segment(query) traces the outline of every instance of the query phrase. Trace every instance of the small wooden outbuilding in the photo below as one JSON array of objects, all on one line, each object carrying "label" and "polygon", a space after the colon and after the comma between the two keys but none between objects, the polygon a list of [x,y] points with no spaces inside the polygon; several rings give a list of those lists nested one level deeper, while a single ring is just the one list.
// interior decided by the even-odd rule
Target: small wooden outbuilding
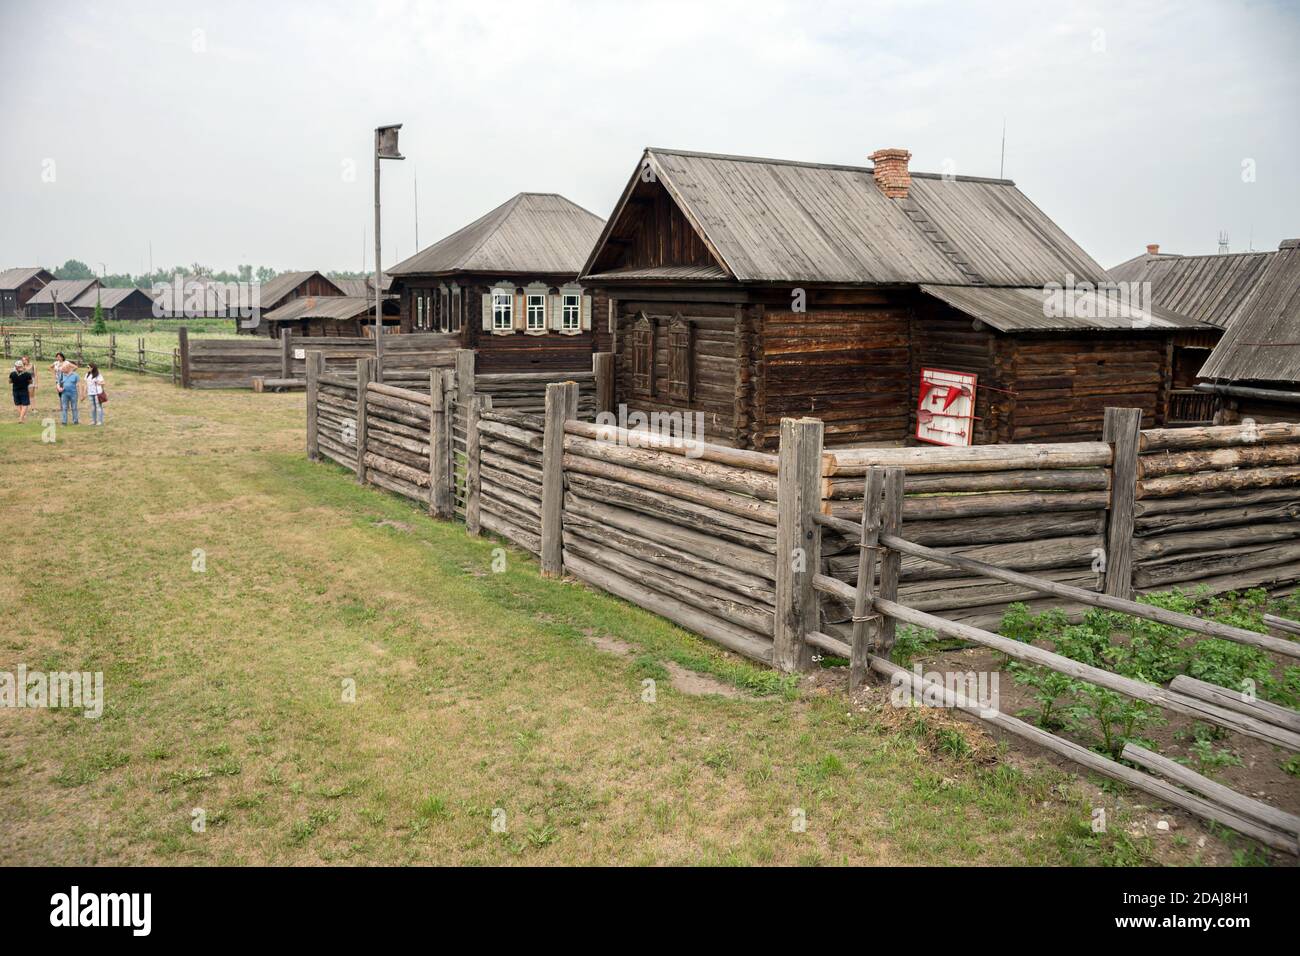
[{"label": "small wooden outbuilding", "polygon": [[28,299],[24,311],[27,318],[75,319],[80,318],[74,309],[73,304],[86,293],[100,287],[99,279],[87,279],[65,280],[57,279],[50,281]]},{"label": "small wooden outbuilding", "polygon": [[479,372],[590,370],[593,352],[608,348],[607,324],[595,321],[605,303],[576,278],[605,221],[557,194],[521,193],[485,215],[388,270],[401,303],[402,330],[459,334],[462,348],[476,349]]},{"label": "small wooden outbuilding", "polygon": [[344,290],[320,271],[288,271],[258,285],[258,321],[247,326],[240,322],[239,331],[273,336],[278,334],[274,326],[263,319],[286,304],[299,298],[324,298],[344,295]]},{"label": "small wooden outbuilding", "polygon": [[1300,420],[1300,239],[1283,240],[1249,297],[1200,372],[1199,389],[1219,397],[1223,404],[1220,422],[1230,424],[1249,418],[1259,423]]},{"label": "small wooden outbuilding", "polygon": [[41,267],[20,267],[0,271],[0,318],[19,318],[24,316],[26,303],[46,285],[56,280],[53,274]]},{"label": "small wooden outbuilding", "polygon": [[72,311],[82,319],[92,319],[98,305],[106,321],[123,320],[135,321],[154,318],[154,300],[150,294],[139,288],[119,288],[97,287],[86,292],[72,304]]},{"label": "small wooden outbuilding", "polygon": [[1166,421],[1174,334],[1209,327],[1163,309],[1113,311],[1105,271],[1008,180],[911,172],[906,150],[880,150],[869,168],[652,149],[645,151],[581,273],[597,298],[608,298],[615,334],[617,401],[643,413],[703,412],[708,440],[767,451],[776,448],[781,417],[809,415],[823,419],[827,444],[901,444],[914,440],[927,368],[978,375],[974,416],[964,440],[976,443],[1097,438],[1106,404],[1141,407],[1148,426]]},{"label": "small wooden outbuilding", "polygon": [[[368,296],[311,296],[299,297],[262,316],[262,322],[268,326],[269,334],[276,338],[288,331],[297,336],[330,337],[359,337],[373,334],[374,301]],[[398,305],[395,299],[385,298],[383,302],[385,328],[396,328],[399,322]]]}]

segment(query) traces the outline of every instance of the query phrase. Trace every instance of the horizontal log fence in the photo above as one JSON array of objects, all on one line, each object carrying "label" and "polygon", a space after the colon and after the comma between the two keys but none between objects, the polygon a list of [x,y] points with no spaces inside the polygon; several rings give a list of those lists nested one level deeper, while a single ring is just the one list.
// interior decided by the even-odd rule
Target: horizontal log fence
[{"label": "horizontal log fence", "polygon": [[[1259,426],[1248,441],[1242,427],[1140,431],[1133,410],[1109,411],[1106,442],[951,449],[823,449],[820,420],[786,420],[775,456],[582,420],[581,382],[513,381],[509,390],[481,393],[470,355],[431,373],[424,392],[374,381],[373,362],[360,362],[351,377],[326,370],[320,355],[308,362],[309,454],[341,462],[364,480],[420,502],[437,515],[460,517],[471,531],[494,533],[540,558],[543,574],[566,574],[641,606],[743,655],[787,671],[803,670],[817,651],[848,658],[852,688],[874,673],[901,678],[890,657],[899,624],[925,628],[1289,750],[1300,750],[1300,714],[1277,705],[1243,701],[1230,690],[1180,676],[1165,687],[1123,676],[995,632],[1008,602],[1023,601],[1032,607],[1100,608],[1293,658],[1300,657],[1289,620],[1271,624],[1280,635],[1263,634],[1135,602],[1150,562],[1170,553],[1195,568],[1202,557],[1193,540],[1217,552],[1272,546],[1276,560],[1253,579],[1287,589],[1300,577],[1276,549],[1299,536],[1293,478],[1228,478],[1263,467],[1287,467],[1300,426]],[[1278,827],[1279,818],[1185,776],[1174,780],[1154,757],[1135,770],[1016,719],[957,702],[954,706],[1194,813],[1295,853],[1297,834]],[[1253,481],[1248,504],[1205,506],[1205,483],[1226,500],[1241,480]],[[541,385],[541,406],[497,406],[524,383]],[[1144,480],[1193,477],[1188,490],[1144,496]],[[1227,537],[1191,539],[1206,511]],[[1213,560],[1207,572],[1184,580],[1224,584]],[[919,692],[925,681],[905,676]]]},{"label": "horizontal log fence", "polygon": [[168,350],[147,348],[145,337],[119,337],[117,333],[108,333],[107,341],[97,340],[88,341],[80,332],[68,337],[56,337],[43,332],[5,332],[0,338],[0,348],[5,359],[15,359],[27,355],[38,365],[53,361],[56,355],[61,353],[78,365],[97,364],[102,371],[121,370],[169,378],[176,385],[180,379],[180,347]]}]

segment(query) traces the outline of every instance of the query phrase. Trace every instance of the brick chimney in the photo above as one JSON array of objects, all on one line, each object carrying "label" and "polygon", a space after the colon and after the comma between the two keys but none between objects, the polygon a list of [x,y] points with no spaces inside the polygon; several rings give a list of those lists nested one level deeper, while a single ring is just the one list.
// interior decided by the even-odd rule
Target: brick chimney
[{"label": "brick chimney", "polygon": [[887,198],[896,199],[907,199],[911,180],[908,168],[911,152],[900,148],[889,148],[875,151],[868,157],[874,164],[873,172],[876,183]]},{"label": "brick chimney", "polygon": [[1159,244],[1148,244],[1146,247],[1146,251],[1147,255],[1155,256],[1159,254]]}]

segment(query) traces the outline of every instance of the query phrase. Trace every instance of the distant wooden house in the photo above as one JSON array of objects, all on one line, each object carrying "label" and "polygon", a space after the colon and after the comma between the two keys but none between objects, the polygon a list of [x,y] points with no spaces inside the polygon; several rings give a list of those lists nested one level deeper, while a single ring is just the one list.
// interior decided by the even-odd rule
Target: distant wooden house
[{"label": "distant wooden house", "polygon": [[476,350],[478,371],[590,370],[593,352],[609,346],[607,323],[594,321],[605,303],[576,279],[604,221],[557,194],[520,193],[484,216],[389,269],[401,306],[403,331],[458,333],[463,347]]},{"label": "distant wooden house", "polygon": [[0,271],[0,318],[18,318],[24,316],[26,303],[44,286],[56,280],[53,274],[41,267],[21,267]]},{"label": "distant wooden house", "polygon": [[258,320],[247,325],[240,323],[239,331],[265,335],[278,335],[273,325],[262,320],[277,309],[298,298],[322,298],[344,295],[344,290],[336,283],[318,271],[296,271],[284,273],[258,285]]},{"label": "distant wooden house", "polygon": [[80,319],[72,305],[87,292],[99,288],[99,279],[91,279],[63,280],[56,279],[49,282],[27,300],[25,308],[26,317],[31,318],[72,319]]},{"label": "distant wooden house", "polygon": [[1174,333],[1207,326],[1162,309],[1114,314],[1110,300],[1078,284],[1106,284],[1106,272],[1008,180],[910,172],[906,150],[880,150],[869,168],[652,149],[645,151],[582,271],[581,281],[607,297],[616,335],[617,400],[636,412],[703,412],[707,437],[726,444],[768,450],[777,447],[781,417],[811,415],[824,419],[827,444],[899,444],[915,440],[926,368],[977,375],[974,418],[955,441],[1012,442],[1098,438],[1105,405],[1140,406],[1147,426],[1166,421]]},{"label": "distant wooden house", "polygon": [[1110,269],[1107,274],[1115,281],[1141,284],[1154,305],[1202,322],[1213,328],[1180,332],[1174,339],[1170,398],[1166,421],[1170,424],[1209,424],[1220,404],[1214,395],[1196,389],[1197,374],[1209,357],[1211,350],[1238,315],[1263,275],[1275,252],[1247,252],[1204,255],[1184,255],[1161,253],[1158,244],[1149,244],[1145,253]]},{"label": "distant wooden house", "polygon": [[[358,337],[373,334],[374,301],[369,296],[300,296],[261,317],[273,338],[282,335],[286,330],[297,336],[330,337]],[[383,299],[384,326],[396,328],[399,323],[399,309],[397,301],[392,297]]]},{"label": "distant wooden house", "polygon": [[117,288],[97,287],[84,292],[72,305],[73,312],[82,319],[92,319],[98,306],[106,321],[124,320],[129,321],[142,320],[154,318],[154,300],[148,292],[138,288]]},{"label": "distant wooden house", "polygon": [[1228,424],[1247,418],[1260,422],[1300,420],[1300,239],[1283,240],[1277,252],[1272,254],[1255,287],[1199,374],[1203,381],[1196,387],[1220,397],[1224,405],[1221,421]]}]

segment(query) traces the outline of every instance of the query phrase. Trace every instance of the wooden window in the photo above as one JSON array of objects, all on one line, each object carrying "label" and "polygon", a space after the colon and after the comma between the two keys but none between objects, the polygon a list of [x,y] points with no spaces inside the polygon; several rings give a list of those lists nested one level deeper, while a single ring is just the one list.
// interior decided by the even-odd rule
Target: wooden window
[{"label": "wooden window", "polygon": [[576,332],[581,331],[581,296],[576,294],[564,294],[562,298],[562,314],[561,331],[570,332]]},{"label": "wooden window", "polygon": [[524,330],[530,334],[545,334],[548,327],[547,315],[548,311],[548,286],[541,282],[533,282],[524,287],[524,311],[525,315]]},{"label": "wooden window", "polygon": [[457,283],[453,283],[451,289],[452,306],[451,311],[451,322],[450,331],[454,333],[460,333],[463,323],[461,286]]},{"label": "wooden window", "polygon": [[492,332],[508,332],[514,330],[514,294],[512,290],[496,288],[492,292]]},{"label": "wooden window", "polygon": [[424,316],[425,296],[421,293],[417,293],[416,300],[416,308],[415,329],[423,329],[424,325]]},{"label": "wooden window", "polygon": [[451,331],[450,320],[450,310],[449,291],[446,284],[440,284],[439,291],[438,330],[445,333]]},{"label": "wooden window", "polygon": [[633,393],[650,399],[654,396],[655,334],[654,321],[642,312],[631,328],[629,340]]},{"label": "wooden window", "polygon": [[668,335],[668,392],[671,397],[686,403],[692,399],[694,362],[693,341],[693,326],[679,315],[675,317],[669,328]]}]

